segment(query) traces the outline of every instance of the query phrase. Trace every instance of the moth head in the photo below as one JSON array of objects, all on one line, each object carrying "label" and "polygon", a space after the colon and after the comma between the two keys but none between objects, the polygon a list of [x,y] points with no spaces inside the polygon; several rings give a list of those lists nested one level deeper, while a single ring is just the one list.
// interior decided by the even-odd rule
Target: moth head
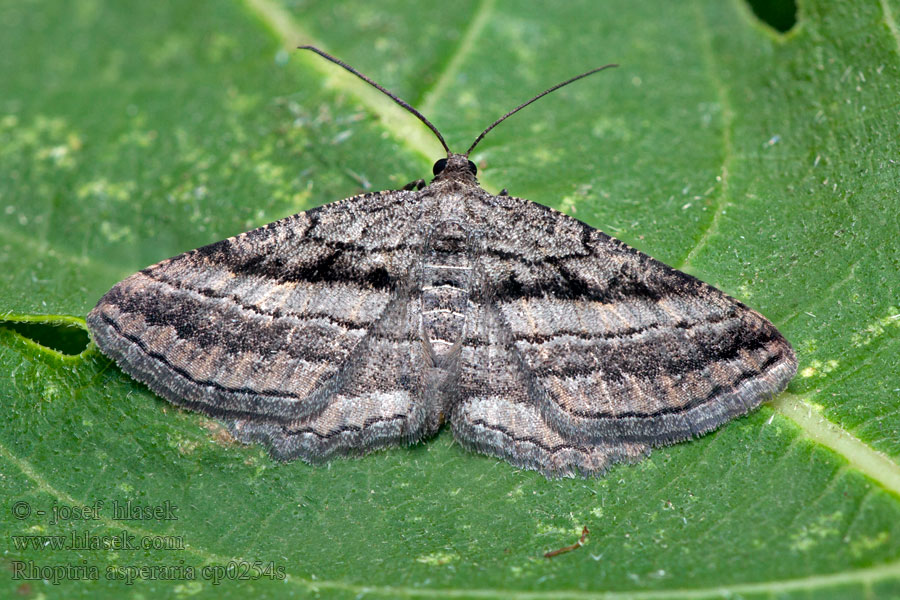
[{"label": "moth head", "polygon": [[449,153],[447,158],[443,158],[436,161],[433,167],[433,173],[436,180],[452,179],[475,182],[475,177],[477,173],[477,166],[466,155]]}]

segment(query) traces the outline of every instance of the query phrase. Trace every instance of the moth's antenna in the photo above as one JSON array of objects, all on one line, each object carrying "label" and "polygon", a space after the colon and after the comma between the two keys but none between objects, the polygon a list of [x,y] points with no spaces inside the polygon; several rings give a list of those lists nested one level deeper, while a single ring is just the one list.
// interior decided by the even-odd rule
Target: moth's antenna
[{"label": "moth's antenna", "polygon": [[520,110],[546,95],[562,87],[600,71],[619,66],[616,64],[607,64],[571,78],[546,90],[510,111],[498,119],[483,131],[464,154],[468,156],[476,146],[486,135],[490,131],[500,123]]},{"label": "moth's antenna", "polygon": [[326,59],[338,65],[374,87],[386,95],[402,107],[414,115],[432,130],[442,145],[449,156],[451,152],[444,139],[435,126],[417,110],[407,103],[371,79],[344,62],[334,57],[312,45],[304,45],[297,48],[304,49],[312,51]]}]

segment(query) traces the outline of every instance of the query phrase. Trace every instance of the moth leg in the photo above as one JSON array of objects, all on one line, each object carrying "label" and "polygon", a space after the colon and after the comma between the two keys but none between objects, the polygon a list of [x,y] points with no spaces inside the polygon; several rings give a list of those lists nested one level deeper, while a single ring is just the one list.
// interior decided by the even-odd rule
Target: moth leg
[{"label": "moth leg", "polygon": [[426,186],[426,182],[421,178],[410,182],[404,186],[403,186],[402,190],[410,191],[415,190],[421,190]]}]

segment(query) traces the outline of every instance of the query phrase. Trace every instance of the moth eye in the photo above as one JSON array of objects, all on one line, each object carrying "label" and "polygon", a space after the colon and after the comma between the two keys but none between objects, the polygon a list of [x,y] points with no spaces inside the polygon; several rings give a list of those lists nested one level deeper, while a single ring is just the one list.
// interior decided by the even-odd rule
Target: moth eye
[{"label": "moth eye", "polygon": [[435,176],[441,173],[445,168],[447,164],[447,158],[442,158],[435,163],[433,167],[433,173]]},{"label": "moth eye", "polygon": [[477,167],[474,162],[470,161],[468,161],[468,168],[473,175],[477,175]]}]

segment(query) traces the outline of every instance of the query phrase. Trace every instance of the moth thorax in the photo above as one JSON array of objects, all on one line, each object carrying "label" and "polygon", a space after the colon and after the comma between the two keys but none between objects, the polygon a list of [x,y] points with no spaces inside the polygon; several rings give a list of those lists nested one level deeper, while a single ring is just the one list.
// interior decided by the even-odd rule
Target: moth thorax
[{"label": "moth thorax", "polygon": [[469,300],[472,283],[472,256],[471,237],[463,224],[457,221],[449,220],[436,224],[427,237],[421,272],[421,295],[422,335],[429,358],[435,367],[452,370],[465,332]]}]

